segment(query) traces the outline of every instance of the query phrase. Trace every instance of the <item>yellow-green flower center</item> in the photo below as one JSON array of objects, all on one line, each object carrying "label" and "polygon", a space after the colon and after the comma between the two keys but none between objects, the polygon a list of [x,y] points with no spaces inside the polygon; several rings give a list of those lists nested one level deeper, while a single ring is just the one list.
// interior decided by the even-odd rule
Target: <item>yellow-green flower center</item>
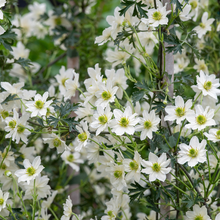
[{"label": "yellow-green flower center", "polygon": [[4,203],[4,199],[1,198],[0,201],[0,205],[3,205]]},{"label": "yellow-green flower center", "polygon": [[25,129],[25,127],[21,125],[18,125],[17,133],[18,132],[19,133],[23,133]]},{"label": "yellow-green flower center", "polygon": [[118,170],[114,172],[114,177],[117,179],[123,176],[121,175],[123,174],[121,170]]},{"label": "yellow-green flower center", "polygon": [[199,26],[204,29],[206,27],[204,23],[200,23]]},{"label": "yellow-green flower center", "polygon": [[193,148],[192,147],[189,151],[189,154],[188,155],[193,158],[197,157],[198,153],[198,150]]},{"label": "yellow-green flower center", "polygon": [[157,21],[161,20],[162,16],[162,15],[159,11],[155,11],[157,12],[154,12],[152,16],[154,20],[158,20]]},{"label": "yellow-green flower center", "polygon": [[219,129],[216,133],[215,137],[218,139],[220,139],[220,131]]},{"label": "yellow-green flower center", "polygon": [[74,161],[74,157],[71,153],[67,158],[67,159],[69,162],[73,162]]},{"label": "yellow-green flower center", "polygon": [[110,92],[108,91],[104,91],[101,96],[102,96],[103,99],[106,100],[110,99],[112,96]]},{"label": "yellow-green flower center", "polygon": [[179,69],[182,69],[183,67],[183,65],[182,64],[178,64]]},{"label": "yellow-green flower center", "polygon": [[153,164],[152,167],[153,171],[155,172],[159,172],[161,169],[161,167],[157,162]]},{"label": "yellow-green flower center", "polygon": [[206,123],[207,119],[204,115],[200,115],[196,117],[196,120],[199,125],[202,125]]},{"label": "yellow-green flower center", "polygon": [[107,214],[109,217],[114,218],[115,216],[112,211],[108,211]]},{"label": "yellow-green flower center", "polygon": [[60,17],[56,17],[58,18],[55,18],[55,24],[57,25],[61,25],[62,23],[62,21]]},{"label": "yellow-green flower center", "polygon": [[120,126],[125,127],[127,127],[129,125],[129,121],[126,117],[122,117],[119,122]]},{"label": "yellow-green flower center", "polygon": [[81,142],[83,142],[87,140],[87,136],[86,132],[84,132],[80,134],[79,133],[78,137]]},{"label": "yellow-green flower center", "polygon": [[35,103],[35,107],[38,109],[42,109],[44,105],[44,102],[40,100],[37,100]]},{"label": "yellow-green flower center", "polygon": [[199,215],[195,217],[194,220],[204,220],[204,219],[202,215]]},{"label": "yellow-green flower center", "polygon": [[30,176],[31,176],[35,174],[36,172],[36,170],[31,166],[32,167],[28,167],[26,171],[29,177]]},{"label": "yellow-green flower center", "polygon": [[107,123],[108,119],[106,115],[101,115],[101,117],[100,115],[98,119],[100,123],[101,124],[103,125]]},{"label": "yellow-green flower center", "polygon": [[59,147],[61,144],[61,140],[59,138],[55,138],[53,141],[54,148],[55,147]]},{"label": "yellow-green flower center", "polygon": [[68,78],[63,78],[61,81],[62,84],[65,88],[65,83]]},{"label": "yellow-green flower center", "polygon": [[9,127],[13,129],[14,129],[16,125],[16,121],[14,120],[13,120],[9,122]]},{"label": "yellow-green flower center", "polygon": [[3,118],[4,119],[8,117],[9,116],[9,112],[4,110],[1,112],[2,119]]},{"label": "yellow-green flower center", "polygon": [[149,120],[148,120],[144,122],[144,128],[146,129],[150,129],[152,126],[152,122]]},{"label": "yellow-green flower center", "polygon": [[206,69],[206,65],[204,64],[200,64],[199,66],[199,70],[201,70],[205,71]]},{"label": "yellow-green flower center", "polygon": [[179,107],[178,106],[175,110],[177,116],[180,117],[184,116],[185,114],[185,108]]},{"label": "yellow-green flower center", "polygon": [[212,82],[211,81],[207,81],[203,84],[205,85],[203,86],[205,90],[209,91],[212,87]]},{"label": "yellow-green flower center", "polygon": [[190,4],[193,10],[194,9],[196,8],[198,4],[197,5],[197,1],[192,1]]},{"label": "yellow-green flower center", "polygon": [[137,171],[139,166],[137,162],[134,160],[132,162],[131,161],[129,165],[131,170],[133,170]]}]

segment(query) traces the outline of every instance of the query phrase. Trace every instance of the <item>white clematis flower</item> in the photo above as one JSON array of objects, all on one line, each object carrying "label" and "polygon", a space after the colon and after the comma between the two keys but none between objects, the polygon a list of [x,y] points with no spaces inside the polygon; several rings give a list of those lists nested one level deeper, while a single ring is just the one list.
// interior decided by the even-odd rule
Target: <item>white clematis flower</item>
[{"label": "white clematis flower", "polygon": [[157,179],[163,182],[166,180],[166,174],[167,174],[171,171],[171,167],[166,168],[170,163],[170,159],[167,160],[167,157],[165,153],[164,153],[159,157],[154,154],[155,153],[150,152],[149,155],[149,161],[142,160],[142,166],[146,167],[146,168],[141,170],[142,174],[143,173],[149,174],[149,181],[151,182],[156,180]]},{"label": "white clematis flower", "polygon": [[198,138],[195,136],[193,136],[190,141],[189,145],[184,144],[186,143],[179,144],[180,150],[178,157],[178,163],[183,164],[187,162],[190,167],[193,167],[200,162],[201,163],[206,162],[206,151],[205,147],[207,143],[206,140],[202,140],[202,141],[200,144]]}]

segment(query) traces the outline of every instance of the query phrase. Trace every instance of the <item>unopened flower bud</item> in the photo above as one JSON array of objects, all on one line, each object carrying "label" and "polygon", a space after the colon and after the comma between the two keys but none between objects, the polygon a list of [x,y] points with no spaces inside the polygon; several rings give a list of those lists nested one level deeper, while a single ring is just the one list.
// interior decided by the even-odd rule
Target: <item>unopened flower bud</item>
[{"label": "unopened flower bud", "polygon": [[4,172],[4,174],[5,176],[10,177],[12,175],[11,171],[7,170]]}]

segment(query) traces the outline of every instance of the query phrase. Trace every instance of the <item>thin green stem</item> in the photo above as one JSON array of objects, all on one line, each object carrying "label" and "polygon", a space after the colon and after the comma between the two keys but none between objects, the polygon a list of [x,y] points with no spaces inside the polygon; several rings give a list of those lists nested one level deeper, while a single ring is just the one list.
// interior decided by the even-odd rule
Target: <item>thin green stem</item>
[{"label": "thin green stem", "polygon": [[12,138],[10,138],[9,144],[6,150],[6,153],[4,155],[0,165],[0,169],[1,169],[4,161],[7,156],[8,153],[11,145],[11,142]]},{"label": "thin green stem", "polygon": [[52,211],[51,207],[49,207],[50,212],[52,213],[56,220],[59,220],[57,216],[53,210]]}]

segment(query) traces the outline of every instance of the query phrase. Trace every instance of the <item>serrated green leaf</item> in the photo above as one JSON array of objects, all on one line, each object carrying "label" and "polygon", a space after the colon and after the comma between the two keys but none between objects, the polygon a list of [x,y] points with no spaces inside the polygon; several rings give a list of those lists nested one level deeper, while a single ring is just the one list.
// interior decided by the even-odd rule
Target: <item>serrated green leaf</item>
[{"label": "serrated green leaf", "polygon": [[139,91],[137,91],[132,94],[132,99],[134,103],[135,103],[141,99],[142,99],[145,94],[145,91],[141,90]]},{"label": "serrated green leaf", "polygon": [[20,56],[18,60],[15,60],[15,63],[17,63],[21,65],[22,67],[26,69],[28,67],[32,65],[30,60],[28,59],[22,58]]},{"label": "serrated green leaf", "polygon": [[16,95],[18,94],[12,94],[14,95],[10,94],[1,104],[4,104],[10,102],[8,101],[20,100],[20,98]]}]

